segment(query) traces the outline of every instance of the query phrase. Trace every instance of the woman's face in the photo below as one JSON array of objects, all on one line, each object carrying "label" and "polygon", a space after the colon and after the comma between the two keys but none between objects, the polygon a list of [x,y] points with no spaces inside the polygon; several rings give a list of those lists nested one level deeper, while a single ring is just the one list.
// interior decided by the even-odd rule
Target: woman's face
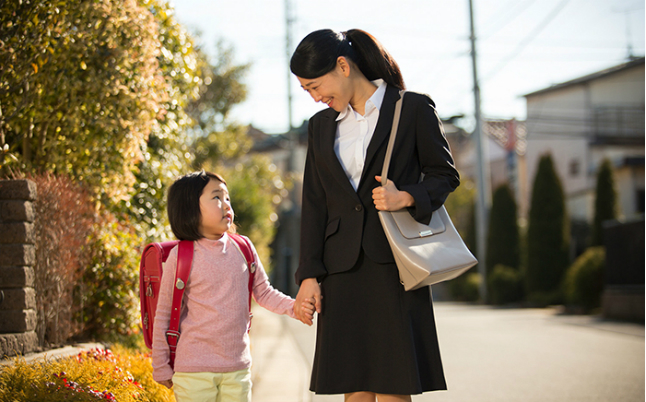
[{"label": "woman's face", "polygon": [[328,73],[320,77],[312,79],[297,77],[303,89],[311,95],[315,102],[321,102],[325,103],[339,113],[346,108],[351,99],[351,92],[348,83],[347,75],[342,64],[337,63],[335,69]]}]

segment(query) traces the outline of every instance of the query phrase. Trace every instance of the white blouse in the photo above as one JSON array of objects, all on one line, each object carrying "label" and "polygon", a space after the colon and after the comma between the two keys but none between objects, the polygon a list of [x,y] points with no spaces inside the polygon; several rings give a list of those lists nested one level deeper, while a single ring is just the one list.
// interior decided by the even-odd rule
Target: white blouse
[{"label": "white blouse", "polygon": [[364,166],[367,149],[373,135],[379,117],[379,113],[383,100],[387,84],[382,80],[379,79],[371,82],[379,87],[366,102],[364,115],[360,115],[348,104],[347,108],[340,113],[336,120],[337,124],[336,137],[334,147],[335,152],[349,179],[356,192]]}]

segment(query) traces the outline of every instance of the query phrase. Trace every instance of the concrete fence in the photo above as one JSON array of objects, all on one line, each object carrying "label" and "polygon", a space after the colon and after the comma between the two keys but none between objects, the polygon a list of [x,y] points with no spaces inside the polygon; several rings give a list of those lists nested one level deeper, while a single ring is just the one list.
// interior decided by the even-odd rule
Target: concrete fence
[{"label": "concrete fence", "polygon": [[36,260],[35,250],[34,213],[33,203],[37,196],[36,184],[28,180],[0,180],[0,357],[29,353],[35,351],[39,345],[35,330],[37,321],[36,310],[36,296],[34,288],[34,267]]}]

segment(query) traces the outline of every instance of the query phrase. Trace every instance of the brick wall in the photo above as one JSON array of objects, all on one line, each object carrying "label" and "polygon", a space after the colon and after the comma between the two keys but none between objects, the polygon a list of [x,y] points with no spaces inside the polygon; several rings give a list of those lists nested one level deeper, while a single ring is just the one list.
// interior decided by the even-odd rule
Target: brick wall
[{"label": "brick wall", "polygon": [[0,358],[35,351],[38,345],[37,335],[35,331],[37,319],[36,314],[36,300],[34,286],[35,243],[33,226],[34,218],[33,202],[37,195],[36,183],[28,180],[0,180]]}]

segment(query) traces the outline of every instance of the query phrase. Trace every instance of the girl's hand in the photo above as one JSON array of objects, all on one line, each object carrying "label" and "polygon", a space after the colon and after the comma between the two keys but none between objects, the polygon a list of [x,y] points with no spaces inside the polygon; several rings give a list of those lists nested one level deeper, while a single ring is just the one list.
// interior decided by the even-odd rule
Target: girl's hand
[{"label": "girl's hand", "polygon": [[[315,278],[309,278],[302,281],[301,285],[294,304],[294,313],[297,319],[308,325],[313,325],[313,311],[320,313],[322,308],[322,298],[320,286]],[[309,308],[313,303],[314,309],[310,307]]]},{"label": "girl's hand", "polygon": [[309,325],[309,323],[313,322],[314,311],[315,312],[316,311],[316,307],[314,302],[312,299],[306,298],[301,305],[301,310],[303,314],[306,319],[306,321],[302,321],[305,323]]},{"label": "girl's hand", "polygon": [[172,380],[166,380],[162,381],[158,381],[158,383],[170,389],[171,387],[172,389],[173,384]]},{"label": "girl's hand", "polygon": [[[415,204],[414,198],[406,191],[399,191],[395,185],[391,180],[387,180],[386,185],[377,187],[372,192],[373,201],[377,210],[392,211],[396,211],[406,207],[409,207]],[[377,181],[381,182],[381,176],[374,176]]]}]

